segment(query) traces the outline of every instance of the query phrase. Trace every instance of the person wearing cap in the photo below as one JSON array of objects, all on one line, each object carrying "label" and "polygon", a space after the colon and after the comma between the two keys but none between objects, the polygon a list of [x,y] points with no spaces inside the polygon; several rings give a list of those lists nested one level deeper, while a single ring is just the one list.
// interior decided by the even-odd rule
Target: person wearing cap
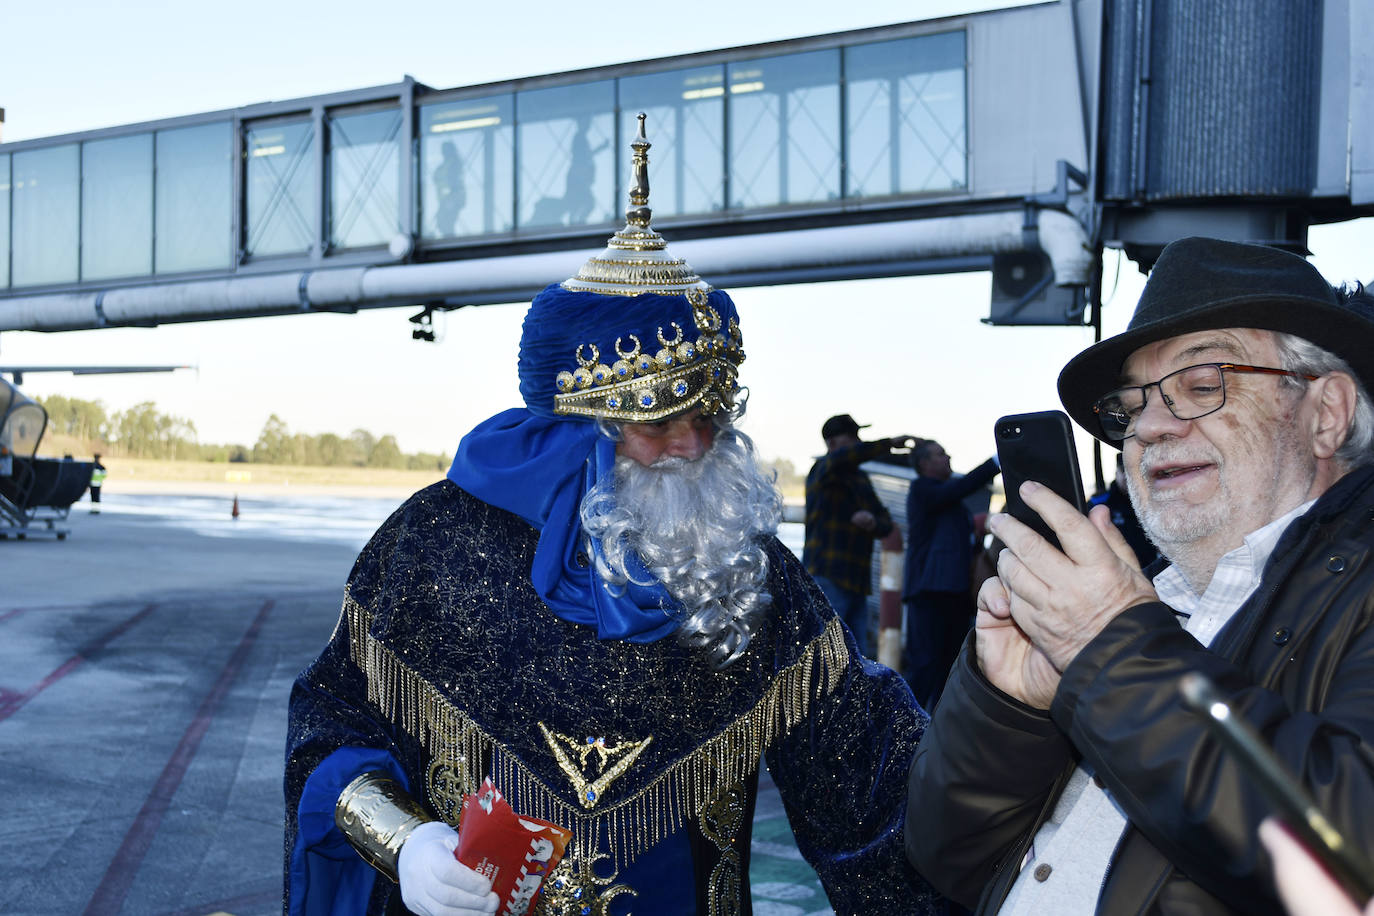
[{"label": "person wearing cap", "polygon": [[641,115],[627,225],[573,277],[536,295],[524,321],[518,360],[524,404],[481,423],[463,438],[446,479],[414,495],[373,535],[349,576],[340,620],[323,653],[297,678],[290,701],[286,770],[286,913],[416,913],[433,916],[494,912],[499,902],[486,877],[456,860],[462,803],[489,776],[516,812],[572,830],[570,845],[537,890],[539,915],[749,913],[751,829],[761,758],[766,760],[801,848],[839,912],[936,913],[940,901],[904,858],[901,840],[906,771],[926,720],[898,676],[862,665],[854,644],[800,564],[775,537],[782,499],[736,422],[744,412],[742,331],[731,297],[701,281],[649,226],[647,148]]},{"label": "person wearing cap", "polygon": [[820,431],[827,450],[811,467],[805,485],[805,530],[803,564],[851,632],[861,654],[867,655],[868,610],[867,599],[871,591],[873,545],[893,530],[892,518],[877,496],[866,474],[859,468],[864,462],[888,458],[894,448],[902,448],[914,440],[906,436],[864,442],[857,433],[869,425],[859,425],[848,413],[827,418]]},{"label": "person wearing cap", "polygon": [[1233,711],[1256,729],[1348,840],[1367,853],[1374,844],[1374,605],[1374,406],[1374,299],[1360,287],[1335,289],[1302,257],[1262,246],[1190,237],[1164,247],[1126,331],[1075,356],[1058,377],[1061,401],[1078,424],[1122,452],[1129,494],[1143,526],[1164,557],[1144,574],[1103,506],[1083,517],[1043,486],[1026,483],[1021,494],[1058,534],[1063,553],[1005,514],[992,517],[989,527],[1007,546],[979,595],[975,634],[964,646],[911,771],[906,839],[909,856],[946,894],[985,913],[1283,913],[1256,832],[1271,808],[1260,789],[1179,694],[1181,675],[1199,671],[1214,681]]}]

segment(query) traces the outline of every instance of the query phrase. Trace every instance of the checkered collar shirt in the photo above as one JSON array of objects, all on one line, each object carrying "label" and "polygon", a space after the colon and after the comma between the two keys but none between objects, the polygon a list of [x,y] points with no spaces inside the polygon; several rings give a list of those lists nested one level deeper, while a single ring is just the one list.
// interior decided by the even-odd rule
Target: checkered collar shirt
[{"label": "checkered collar shirt", "polygon": [[1316,501],[1310,500],[1270,523],[1246,536],[1242,545],[1221,558],[1204,593],[1199,595],[1191,588],[1177,567],[1170,566],[1154,577],[1153,583],[1159,598],[1178,614],[1185,629],[1204,645],[1210,645],[1215,636],[1256,589],[1269,558],[1279,539],[1292,521],[1304,514]]},{"label": "checkered collar shirt", "polygon": [[[808,474],[805,493],[806,506],[803,563],[810,575],[827,578],[840,589],[858,595],[871,594],[873,544],[894,528],[890,514],[877,496],[867,475],[858,468],[863,462],[877,459],[889,454],[891,447],[888,440],[875,440],[846,447],[820,457]],[[872,512],[876,526],[871,530],[863,530],[852,523],[851,517],[859,509]]]}]

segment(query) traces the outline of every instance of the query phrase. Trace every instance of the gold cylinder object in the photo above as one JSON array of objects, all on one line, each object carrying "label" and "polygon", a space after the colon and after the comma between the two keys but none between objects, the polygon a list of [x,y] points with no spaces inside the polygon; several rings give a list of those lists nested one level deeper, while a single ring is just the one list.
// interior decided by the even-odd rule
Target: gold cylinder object
[{"label": "gold cylinder object", "polygon": [[411,798],[400,784],[384,771],[371,771],[356,778],[345,787],[336,804],[334,823],[364,859],[394,883],[398,882],[398,859],[402,845],[413,830],[422,824],[433,820],[416,801]]}]

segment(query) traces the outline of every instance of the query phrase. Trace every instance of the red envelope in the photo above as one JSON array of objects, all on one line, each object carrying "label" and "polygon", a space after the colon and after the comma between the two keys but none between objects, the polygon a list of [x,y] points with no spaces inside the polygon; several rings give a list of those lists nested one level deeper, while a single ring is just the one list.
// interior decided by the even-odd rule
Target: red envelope
[{"label": "red envelope", "polygon": [[461,863],[489,878],[500,900],[498,912],[502,916],[527,916],[531,913],[544,880],[559,862],[572,835],[571,831],[548,822],[517,815],[488,777],[479,791],[464,798],[459,833],[459,845],[454,854]]}]

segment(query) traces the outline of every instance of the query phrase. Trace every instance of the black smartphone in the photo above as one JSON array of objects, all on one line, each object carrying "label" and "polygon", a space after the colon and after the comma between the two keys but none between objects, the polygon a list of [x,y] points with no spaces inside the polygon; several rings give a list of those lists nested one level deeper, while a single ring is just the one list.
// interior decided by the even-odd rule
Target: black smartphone
[{"label": "black smartphone", "polygon": [[1374,865],[1342,836],[1323,814],[1312,797],[1268,747],[1258,733],[1246,722],[1235,715],[1208,678],[1198,672],[1190,672],[1180,679],[1179,689],[1187,706],[1202,716],[1212,732],[1235,756],[1242,768],[1253,780],[1274,807],[1278,818],[1296,834],[1306,848],[1331,872],[1362,908],[1374,895]]},{"label": "black smartphone", "polygon": [[1020,485],[1028,479],[1047,486],[1082,513],[1086,507],[1071,422],[1063,411],[1044,411],[1002,417],[996,421],[994,431],[1006,500],[1006,512],[1031,528],[1059,549],[1060,545],[1054,533],[1038,514],[1022,501],[1019,491]]}]

